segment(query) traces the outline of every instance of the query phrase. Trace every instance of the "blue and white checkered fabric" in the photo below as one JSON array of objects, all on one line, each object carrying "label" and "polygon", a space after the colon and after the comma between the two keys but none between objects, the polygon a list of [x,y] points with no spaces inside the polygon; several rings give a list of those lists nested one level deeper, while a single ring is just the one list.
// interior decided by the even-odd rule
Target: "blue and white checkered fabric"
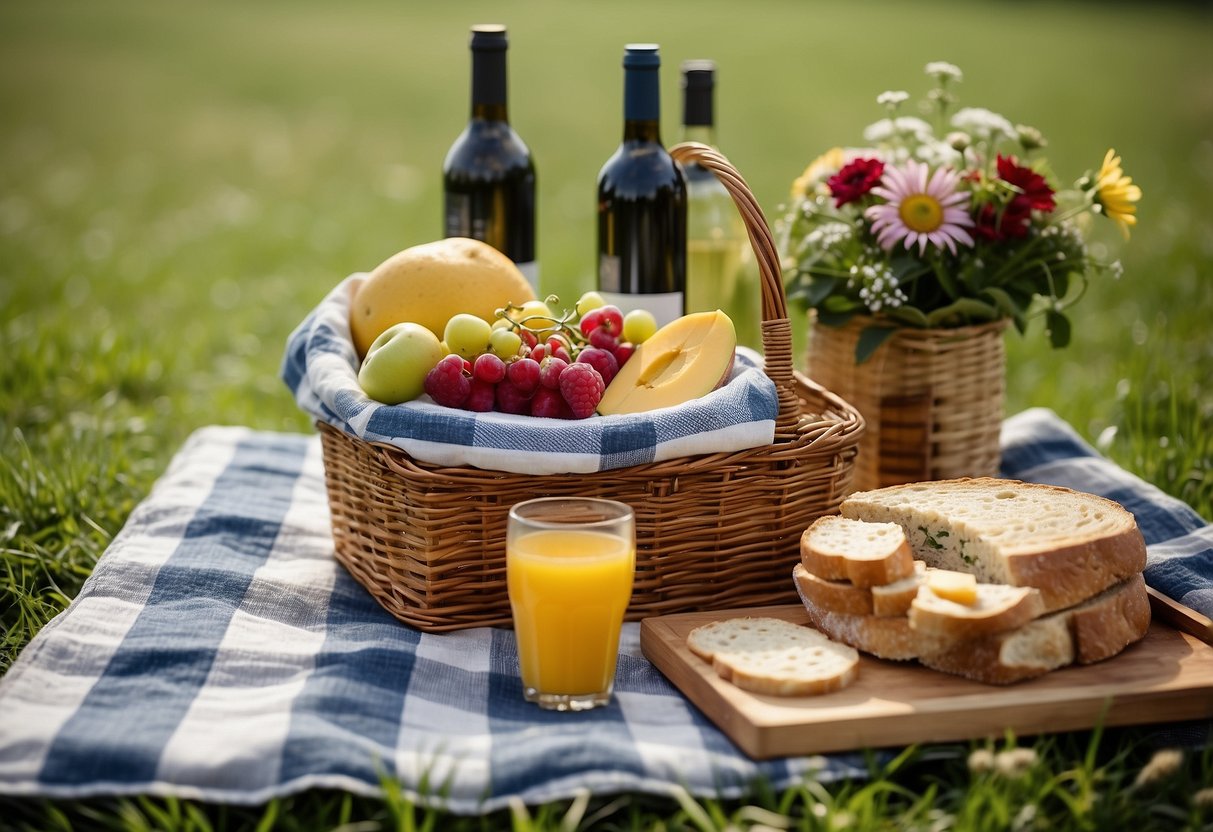
[{"label": "blue and white checkered fabric", "polygon": [[778,403],[774,384],[761,369],[761,360],[755,352],[740,347],[729,382],[706,396],[680,406],[646,413],[569,421],[516,416],[502,413],[474,413],[438,406],[427,397],[389,407],[367,398],[357,382],[358,360],[351,339],[348,322],[350,297],[365,276],[356,274],[339,284],[289,337],[280,374],[304,412],[363,439],[396,445],[420,461],[441,465],[471,465],[479,468],[527,474],[585,473],[700,454],[736,451],[772,443]]},{"label": "blue and white checkered fabric", "polygon": [[[383,774],[399,778],[407,789],[464,814],[501,808],[513,796],[535,803],[574,795],[580,791],[667,793],[678,786],[700,796],[739,794],[756,777],[782,788],[817,770],[822,780],[865,774],[857,754],[752,762],[680,695],[639,652],[637,625],[625,625],[615,697],[609,707],[577,715],[547,713],[522,701],[513,632],[483,628],[442,635],[421,634],[390,617],[333,559],[319,445],[315,437],[259,433],[240,428],[206,428],[193,435],[145,501],[136,509],[71,607],[43,629],[0,682],[0,793],[63,796],[154,793],[246,804],[321,785],[373,794]],[[1134,511],[1150,545],[1149,581],[1176,599],[1213,613],[1213,532],[1193,512],[1101,459],[1048,411],[1030,411],[1006,422],[1006,474],[1109,494]]]}]

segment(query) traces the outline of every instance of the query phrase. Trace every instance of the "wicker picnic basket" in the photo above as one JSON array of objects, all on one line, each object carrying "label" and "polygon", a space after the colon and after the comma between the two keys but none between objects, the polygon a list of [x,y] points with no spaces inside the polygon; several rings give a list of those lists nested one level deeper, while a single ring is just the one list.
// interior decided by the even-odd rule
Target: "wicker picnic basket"
[{"label": "wicker picnic basket", "polygon": [[796,602],[790,570],[798,559],[800,533],[818,516],[835,511],[851,484],[863,421],[855,407],[793,370],[790,327],[776,248],[764,216],[744,180],[722,155],[704,145],[687,143],[670,150],[680,163],[696,162],[711,170],[731,193],[744,220],[761,271],[765,372],[776,384],[779,405],[773,444],[741,451],[703,455],[584,474],[530,476],[468,467],[442,467],[416,460],[394,446],[369,443],[324,423],[319,424],[337,558],[386,609],[405,623],[429,632],[511,624],[505,577],[506,521],[511,504],[538,496],[581,495],[607,497],[632,505],[636,516],[637,558],[629,620],[665,613]]}]

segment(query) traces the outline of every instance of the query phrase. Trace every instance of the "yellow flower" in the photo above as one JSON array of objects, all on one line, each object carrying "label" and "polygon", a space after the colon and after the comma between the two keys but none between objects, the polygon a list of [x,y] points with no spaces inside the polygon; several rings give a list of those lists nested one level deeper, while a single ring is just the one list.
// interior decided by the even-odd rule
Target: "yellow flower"
[{"label": "yellow flower", "polygon": [[841,169],[845,163],[845,155],[842,147],[834,147],[824,153],[808,165],[802,175],[793,182],[791,193],[794,198],[804,198],[811,189]]},{"label": "yellow flower", "polygon": [[1115,155],[1114,149],[1109,149],[1096,179],[1095,199],[1107,216],[1118,224],[1125,238],[1129,238],[1129,226],[1136,224],[1135,204],[1141,197],[1141,189],[1132,183],[1132,179],[1124,175],[1121,165],[1121,158]]}]

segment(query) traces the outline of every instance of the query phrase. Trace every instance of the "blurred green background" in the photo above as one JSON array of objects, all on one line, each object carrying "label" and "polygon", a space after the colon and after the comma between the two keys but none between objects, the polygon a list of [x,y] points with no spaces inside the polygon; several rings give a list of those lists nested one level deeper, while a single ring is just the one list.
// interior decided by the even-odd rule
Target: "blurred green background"
[{"label": "blurred green background", "polygon": [[136,498],[190,429],[214,421],[296,431],[309,428],[276,376],[285,337],[333,284],[402,248],[440,236],[441,159],[468,117],[468,26],[489,20],[509,24],[511,119],[534,151],[539,171],[539,250],[544,290],[572,295],[593,285],[595,176],[621,136],[622,44],[645,39],[662,44],[664,139],[679,138],[678,62],[706,56],[718,61],[718,138],[773,220],[793,178],[824,148],[860,141],[862,127],[882,116],[874,97],[886,88],[925,92],[924,63],[944,59],[962,67],[961,104],[987,107],[1045,132],[1054,171],[1066,182],[1097,166],[1110,146],[1145,192],[1122,280],[1094,285],[1074,314],[1074,344],[1054,353],[1040,331],[1010,336],[1009,413],[1030,405],[1050,405],[1126,464],[1158,480],[1154,468],[1170,464],[1172,488],[1208,512],[1213,298],[1213,18],[1203,5],[1072,2],[803,2],[799,0],[452,3],[278,1],[192,4],[131,1],[5,2],[0,9],[0,408],[5,456],[27,451],[46,468],[61,467],[90,448],[114,454]]},{"label": "blurred green background", "polygon": [[[406,247],[441,235],[441,160],[469,114],[468,26],[493,20],[510,26],[510,114],[536,156],[539,172],[539,248],[544,290],[571,296],[593,286],[595,181],[621,134],[622,47],[628,41],[657,41],[663,49],[664,139],[678,140],[678,63],[699,56],[717,60],[719,140],[773,221],[792,181],[823,149],[860,142],[862,127],[882,116],[875,97],[888,88],[925,92],[924,63],[945,59],[962,67],[961,104],[985,107],[1044,131],[1054,171],[1066,182],[1097,166],[1112,146],[1144,193],[1131,243],[1101,235],[1124,258],[1125,277],[1095,284],[1073,312],[1074,338],[1068,350],[1052,352],[1040,328],[1008,337],[1008,414],[1033,405],[1051,406],[1112,458],[1213,518],[1213,16],[1208,4],[1059,2],[807,2],[803,0],[652,0],[411,3],[382,0],[168,3],[161,0],[11,0],[0,5],[0,674],[36,632],[73,597],[105,548],[191,430],[211,422],[306,432],[310,427],[277,377],[286,335],[337,281]],[[301,827],[320,827],[334,812],[299,809]],[[50,809],[30,827],[49,828]]]}]

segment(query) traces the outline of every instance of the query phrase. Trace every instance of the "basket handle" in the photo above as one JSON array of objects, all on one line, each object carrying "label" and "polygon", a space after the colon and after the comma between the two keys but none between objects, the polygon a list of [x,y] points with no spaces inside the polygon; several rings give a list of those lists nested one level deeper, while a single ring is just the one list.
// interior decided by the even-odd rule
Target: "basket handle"
[{"label": "basket handle", "polygon": [[800,410],[792,358],[792,339],[778,251],[762,210],[745,180],[724,155],[707,145],[694,142],[684,142],[671,147],[669,153],[680,164],[696,163],[713,173],[731,195],[743,221],[759,268],[762,300],[762,340],[764,355],[764,371],[776,385],[778,401],[777,433],[794,430]]}]

